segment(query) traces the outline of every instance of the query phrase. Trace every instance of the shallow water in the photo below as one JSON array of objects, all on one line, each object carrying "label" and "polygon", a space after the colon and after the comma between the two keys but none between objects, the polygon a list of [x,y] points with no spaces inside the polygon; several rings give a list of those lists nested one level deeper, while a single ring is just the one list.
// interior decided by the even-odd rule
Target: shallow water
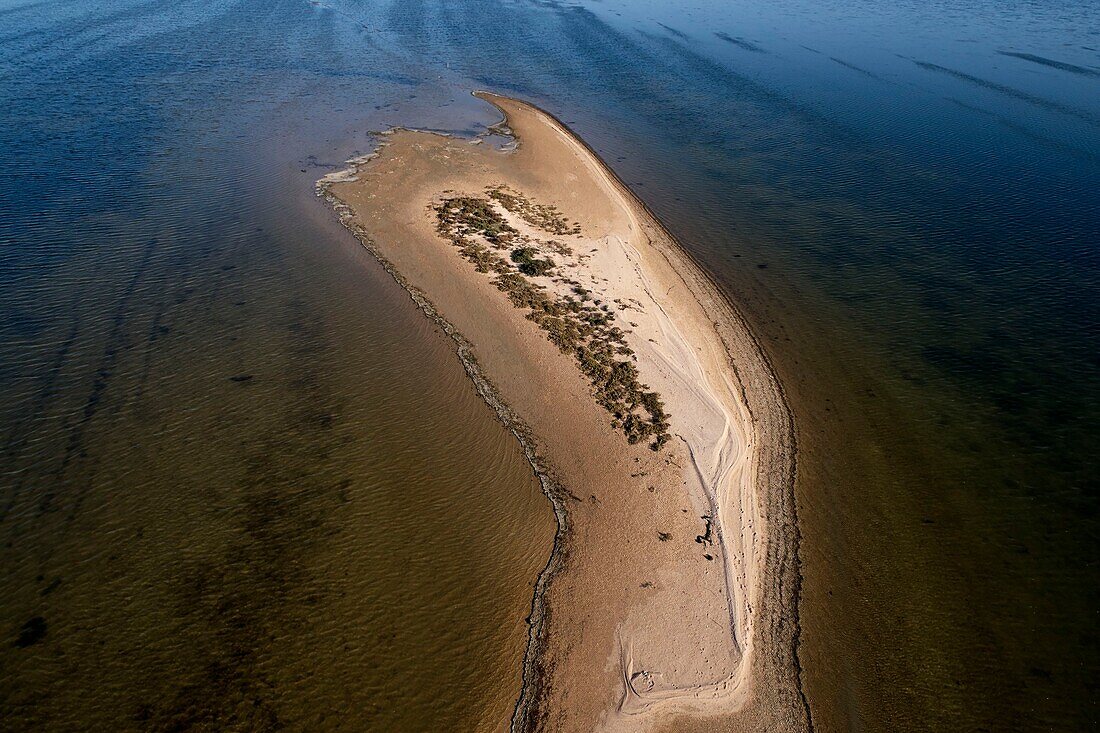
[{"label": "shallow water", "polygon": [[515,693],[530,587],[548,552],[553,519],[515,443],[474,395],[451,348],[312,196],[312,182],[351,155],[370,150],[369,131],[399,124],[475,134],[496,116],[467,92],[478,86],[526,97],[560,116],[598,150],[732,293],[764,339],[788,390],[800,432],[799,501],[804,536],[802,661],[817,729],[1074,729],[1095,718],[1096,667],[1097,234],[1100,222],[1100,46],[1092,3],[662,2],[120,2],[0,2],[0,439],[3,443],[0,713],[12,728],[321,727],[385,730],[453,729],[506,720]]}]

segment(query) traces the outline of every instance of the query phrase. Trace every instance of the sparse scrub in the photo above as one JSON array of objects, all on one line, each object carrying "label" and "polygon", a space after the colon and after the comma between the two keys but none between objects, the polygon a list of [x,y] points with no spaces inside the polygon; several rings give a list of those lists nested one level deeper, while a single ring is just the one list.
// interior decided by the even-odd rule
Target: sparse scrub
[{"label": "sparse scrub", "polygon": [[[552,234],[561,235],[571,234],[575,235],[581,232],[579,224],[571,224],[558,211],[556,207],[534,203],[521,194],[515,192],[505,186],[494,186],[486,189],[488,196],[498,202],[509,212],[517,215],[530,225]],[[550,245],[565,246],[555,242]]]},{"label": "sparse scrub", "polygon": [[554,266],[554,262],[550,258],[540,259],[536,257],[536,250],[530,247],[518,247],[512,251],[510,256],[512,261],[516,263],[521,273],[531,276],[540,276],[549,274],[552,270]]},{"label": "sparse scrub", "polygon": [[[551,274],[556,264],[549,258],[539,258],[537,249],[501,216],[489,199],[466,196],[454,196],[443,200],[435,208],[438,219],[437,231],[455,245],[464,258],[470,261],[478,272],[493,274],[492,284],[503,292],[515,306],[527,310],[526,318],[537,324],[563,353],[572,354],[581,370],[591,382],[597,402],[613,416],[612,425],[623,432],[630,444],[649,439],[652,450],[658,450],[670,439],[668,416],[659,395],[639,382],[633,353],[605,304],[593,300],[591,292],[579,285],[572,286],[573,295],[557,296],[527,277]],[[531,203],[528,199],[501,186],[487,189],[490,197],[532,225],[554,234],[577,233],[580,227],[570,225],[554,208]],[[508,260],[497,253],[510,248]]]}]

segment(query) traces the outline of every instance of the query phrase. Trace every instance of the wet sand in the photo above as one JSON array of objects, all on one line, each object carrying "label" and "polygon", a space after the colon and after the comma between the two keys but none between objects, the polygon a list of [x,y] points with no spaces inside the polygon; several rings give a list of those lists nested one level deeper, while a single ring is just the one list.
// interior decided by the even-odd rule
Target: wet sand
[{"label": "wet sand", "polygon": [[[501,129],[516,141],[503,152],[486,143],[408,130],[391,130],[376,153],[319,182],[346,224],[453,339],[477,388],[522,443],[557,514],[559,530],[533,599],[530,639],[512,730],[682,730],[721,724],[739,730],[800,730],[808,727],[797,659],[798,537],[793,505],[794,435],[784,397],[767,359],[738,313],[654,217],[587,146],[550,115],[516,100],[481,93],[506,115]],[[585,360],[597,342],[600,364]],[[612,383],[603,376],[626,372],[626,379]]]}]

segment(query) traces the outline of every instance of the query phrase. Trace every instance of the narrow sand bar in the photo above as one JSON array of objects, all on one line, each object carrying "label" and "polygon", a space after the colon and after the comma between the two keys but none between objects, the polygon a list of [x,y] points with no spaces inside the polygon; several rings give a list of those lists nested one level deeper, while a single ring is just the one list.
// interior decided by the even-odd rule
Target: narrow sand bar
[{"label": "narrow sand bar", "polygon": [[376,153],[318,184],[353,232],[453,337],[477,387],[523,443],[558,515],[559,532],[551,558],[536,587],[522,691],[512,730],[592,731],[693,730],[803,730],[808,724],[797,664],[797,533],[792,492],[794,464],[793,432],[783,395],[764,354],[737,312],[659,222],[586,145],[554,117],[524,102],[488,94],[478,94],[505,114],[500,129],[515,137],[511,150],[426,132],[391,130]]}]

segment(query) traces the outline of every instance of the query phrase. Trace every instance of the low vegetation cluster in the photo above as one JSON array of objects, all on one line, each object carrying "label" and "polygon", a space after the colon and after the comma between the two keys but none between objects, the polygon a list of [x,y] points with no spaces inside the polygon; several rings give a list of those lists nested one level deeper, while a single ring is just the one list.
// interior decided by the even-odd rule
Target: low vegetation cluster
[{"label": "low vegetation cluster", "polygon": [[[494,201],[535,228],[551,234],[579,234],[579,225],[571,225],[555,208],[532,203],[527,198],[502,186],[487,188],[489,198],[457,195],[445,198],[434,207],[438,218],[437,228],[479,272],[493,275],[492,283],[506,295],[516,307],[527,309],[526,317],[541,327],[561,352],[572,355],[593,386],[597,401],[613,415],[613,426],[621,430],[631,444],[649,439],[651,448],[658,451],[669,439],[669,420],[659,395],[639,382],[632,351],[627,345],[624,332],[616,326],[609,307],[594,299],[592,293],[559,273],[554,259],[542,255],[542,248],[564,254],[562,243],[533,240],[510,225],[493,205]],[[573,286],[569,295],[559,296],[530,277],[554,277]]]},{"label": "low vegetation cluster", "polygon": [[530,225],[545,232],[558,235],[580,234],[581,230],[579,224],[571,225],[554,206],[538,204],[532,202],[524,196],[502,185],[487,188],[486,192],[490,198],[500,203],[507,211],[518,216]]}]

